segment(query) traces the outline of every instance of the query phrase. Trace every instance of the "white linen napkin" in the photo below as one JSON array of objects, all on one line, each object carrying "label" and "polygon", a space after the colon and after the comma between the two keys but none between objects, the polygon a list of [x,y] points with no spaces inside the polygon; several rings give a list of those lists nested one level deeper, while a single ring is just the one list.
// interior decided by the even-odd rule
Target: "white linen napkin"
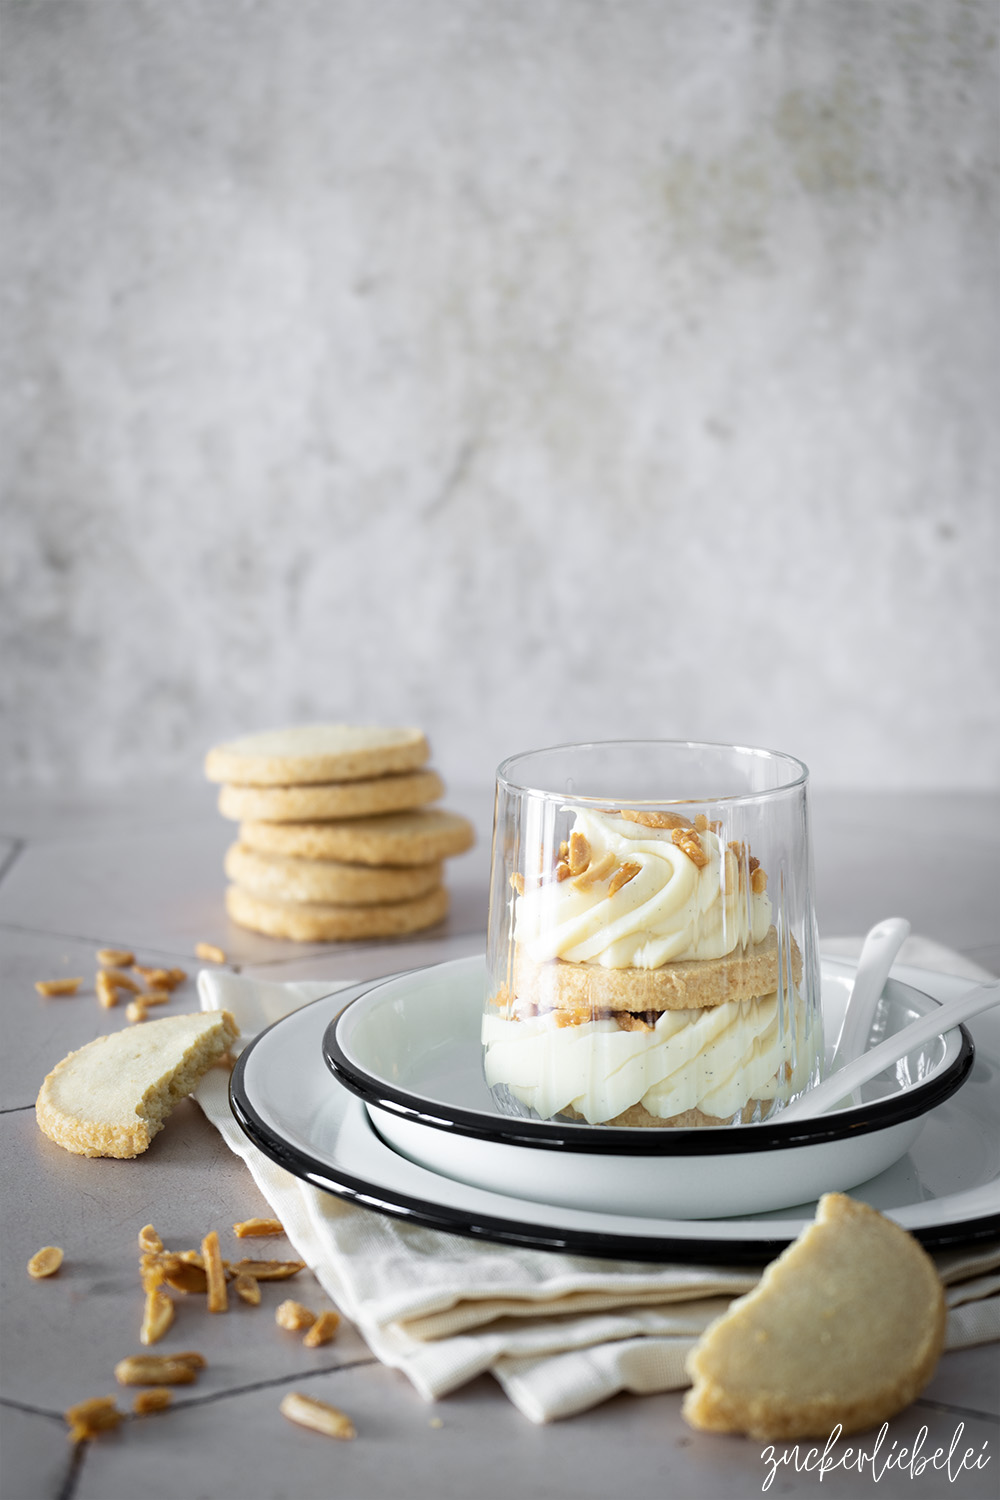
[{"label": "white linen napkin", "polygon": [[[585,1410],[623,1390],[644,1394],[686,1387],[685,1358],[706,1326],[737,1295],[754,1287],[761,1273],[755,1268],[611,1261],[483,1242],[416,1226],[345,1202],[313,1188],[280,1168],[249,1143],[231,1114],[226,1075],[214,1069],[200,1083],[194,1098],[234,1152],[242,1157],[297,1252],[381,1362],[401,1370],[425,1399],[435,1400],[488,1370],[523,1414],[538,1424]],[[947,1347],[956,1348],[1000,1338],[1000,1246],[936,1256],[950,1305]],[[273,1021],[338,987],[324,982],[280,984],[203,970],[198,979],[202,1009],[230,1009],[241,1029],[241,1045]],[[912,938],[905,959],[972,978],[990,977],[950,950]],[[823,945],[826,951],[856,955],[861,939]]]}]

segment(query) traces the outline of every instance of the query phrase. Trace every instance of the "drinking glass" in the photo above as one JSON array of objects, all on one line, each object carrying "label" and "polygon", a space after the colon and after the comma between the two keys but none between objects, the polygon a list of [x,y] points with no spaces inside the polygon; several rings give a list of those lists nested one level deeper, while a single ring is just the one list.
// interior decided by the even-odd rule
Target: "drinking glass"
[{"label": "drinking glass", "polygon": [[484,1073],[503,1113],[593,1125],[671,1127],[736,1125],[767,1120],[820,1077],[823,1049],[817,939],[813,903],[806,766],[788,754],[743,746],[671,741],[618,741],[564,745],[511,756],[497,772],[483,1041]]}]

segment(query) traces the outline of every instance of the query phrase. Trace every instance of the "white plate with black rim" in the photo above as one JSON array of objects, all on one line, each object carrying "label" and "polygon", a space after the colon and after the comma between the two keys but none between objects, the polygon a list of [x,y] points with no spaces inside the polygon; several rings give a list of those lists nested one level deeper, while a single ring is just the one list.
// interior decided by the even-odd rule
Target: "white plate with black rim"
[{"label": "white plate with black rim", "polygon": [[[629,1129],[506,1115],[498,1110],[483,1077],[480,1031],[486,983],[484,958],[474,956],[410,972],[375,985],[343,1010],[324,1036],[324,1057],[335,1076],[362,1099],[379,1134],[397,1152],[421,1166],[466,1183],[560,1207],[663,1218],[715,1218],[787,1208],[827,1191],[848,1189],[887,1170],[913,1146],[928,1112],[959,1089],[973,1063],[970,1034],[958,1027],[911,1052],[862,1090],[861,1104],[813,1119],[716,1128]],[[937,1002],[911,987],[890,979],[875,1011],[871,1042],[880,1041],[936,1007]],[[823,1006],[828,1036],[836,1036],[852,980],[847,966],[822,965]]]},{"label": "white plate with black rim", "polygon": [[[251,1141],[266,1155],[309,1184],[355,1203],[420,1225],[482,1239],[552,1250],[650,1262],[684,1259],[727,1262],[765,1258],[797,1236],[814,1215],[814,1198],[789,1210],[713,1219],[650,1217],[559,1207],[462,1183],[407,1160],[379,1137],[361,1100],[331,1075],[323,1059],[323,1039],[329,1025],[346,1004],[373,988],[370,983],[323,998],[281,1020],[247,1046],[233,1072],[230,1094],[235,1116]],[[1000,1029],[991,1015],[974,1023],[981,1048],[964,1088],[928,1114],[925,1126],[907,1155],[853,1194],[889,1215],[934,1249],[1000,1236],[1000,1100],[993,1085],[1000,1062]],[[903,975],[943,1000],[967,987],[967,982],[913,971]]]}]

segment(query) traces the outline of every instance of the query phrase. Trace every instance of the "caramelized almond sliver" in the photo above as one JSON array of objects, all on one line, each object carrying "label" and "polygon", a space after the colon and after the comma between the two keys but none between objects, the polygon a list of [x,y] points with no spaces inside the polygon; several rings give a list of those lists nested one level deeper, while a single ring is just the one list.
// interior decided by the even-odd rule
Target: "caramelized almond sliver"
[{"label": "caramelized almond sliver", "polygon": [[111,987],[128,991],[137,994],[141,992],[142,986],[128,974],[119,969],[111,968],[101,969],[98,979]]},{"label": "caramelized almond sliver", "polygon": [[615,855],[609,850],[596,862],[591,862],[585,871],[574,879],[574,887],[580,890],[589,889],[595,882],[604,878],[615,867]]},{"label": "caramelized almond sliver", "polygon": [[140,1250],[148,1254],[154,1254],[163,1250],[163,1241],[151,1223],[141,1227],[138,1236],[138,1243]]},{"label": "caramelized almond sliver", "polygon": [[311,1348],[323,1346],[331,1342],[334,1338],[340,1322],[340,1316],[336,1311],[328,1310],[320,1314],[304,1336],[303,1345]]},{"label": "caramelized almond sliver", "polygon": [[625,885],[631,881],[641,870],[641,865],[635,862],[626,862],[617,870],[609,884],[608,895],[613,897]]},{"label": "caramelized almond sliver", "polygon": [[219,946],[205,942],[198,942],[195,947],[195,956],[202,961],[211,963],[222,964],[226,962],[225,952]]},{"label": "caramelized almond sliver", "polygon": [[523,874],[515,870],[510,876],[508,881],[518,896],[523,896],[525,891],[525,882]]},{"label": "caramelized almond sliver", "polygon": [[348,1441],[356,1436],[356,1430],[350,1418],[340,1410],[324,1402],[297,1392],[288,1392],[282,1400],[279,1409],[289,1420],[328,1436]]},{"label": "caramelized almond sliver", "polygon": [[237,1238],[254,1237],[264,1237],[284,1234],[283,1224],[277,1218],[262,1218],[258,1217],[239,1222],[233,1225],[234,1232]]},{"label": "caramelized almond sliver", "polygon": [[191,1384],[196,1380],[199,1370],[204,1363],[200,1356],[191,1357],[186,1355],[132,1355],[116,1363],[114,1374],[121,1385],[158,1385]]},{"label": "caramelized almond sliver", "polygon": [[34,986],[37,992],[44,997],[55,997],[75,994],[83,982],[82,977],[67,977],[45,981],[35,981]]},{"label": "caramelized almond sliver", "polygon": [[575,877],[583,873],[591,862],[591,847],[585,835],[577,830],[570,835],[569,846],[569,855],[568,859],[570,874]]},{"label": "caramelized almond sliver", "polygon": [[107,947],[97,950],[96,957],[98,964],[105,968],[119,969],[130,967],[135,961],[134,953],[130,950]]},{"label": "caramelized almond sliver", "polygon": [[70,1428],[70,1438],[74,1441],[86,1440],[101,1432],[115,1429],[122,1420],[124,1415],[117,1407],[114,1396],[89,1398],[72,1406],[65,1411],[64,1417]]},{"label": "caramelized almond sliver", "polygon": [[752,871],[750,883],[752,892],[756,894],[761,894],[765,892],[767,888],[767,875],[763,868],[759,866]]},{"label": "caramelized almond sliver", "polygon": [[218,1233],[213,1230],[203,1239],[201,1248],[207,1281],[207,1310],[211,1313],[225,1313],[228,1308],[228,1300],[225,1269],[219,1248]]},{"label": "caramelized almond sliver", "polygon": [[173,1322],[175,1309],[173,1300],[160,1287],[146,1291],[144,1315],[140,1333],[140,1342],[147,1346],[158,1342],[167,1331]]},{"label": "caramelized almond sliver", "polygon": [[659,829],[682,829],[691,827],[690,821],[685,817],[679,814],[662,810],[646,810],[622,809],[619,814],[622,819],[643,826]]},{"label": "caramelized almond sliver", "polygon": [[317,1315],[302,1304],[292,1299],[288,1299],[280,1304],[276,1310],[275,1319],[279,1326],[288,1331],[299,1331],[310,1328],[317,1320]]},{"label": "caramelized almond sliver", "polygon": [[139,1392],[133,1400],[133,1410],[136,1415],[145,1415],[160,1411],[169,1406],[173,1400],[172,1392],[166,1386]]},{"label": "caramelized almond sliver", "polygon": [[245,1272],[241,1272],[235,1277],[233,1285],[236,1293],[242,1301],[250,1305],[257,1306],[261,1304],[261,1293],[259,1283],[255,1277]]},{"label": "caramelized almond sliver", "polygon": [[45,1246],[32,1256],[27,1265],[28,1274],[34,1279],[42,1279],[52,1276],[59,1270],[64,1258],[64,1252],[60,1247],[52,1246]]},{"label": "caramelized almond sliver", "polygon": [[671,835],[671,841],[699,868],[706,866],[709,862],[709,856],[705,853],[699,835],[691,828],[675,828]]},{"label": "caramelized almond sliver", "polygon": [[287,1279],[294,1276],[306,1267],[303,1261],[288,1261],[244,1259],[231,1264],[231,1271],[235,1276],[245,1272],[253,1276],[259,1281],[278,1280]]}]

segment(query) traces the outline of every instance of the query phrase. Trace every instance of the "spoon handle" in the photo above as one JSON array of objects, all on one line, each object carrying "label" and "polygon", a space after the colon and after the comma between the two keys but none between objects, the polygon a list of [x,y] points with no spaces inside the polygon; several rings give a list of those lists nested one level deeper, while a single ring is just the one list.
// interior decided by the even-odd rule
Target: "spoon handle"
[{"label": "spoon handle", "polygon": [[891,917],[873,927],[866,937],[829,1071],[835,1072],[864,1053],[877,1003],[882,994],[891,966],[910,931],[910,922],[900,917]]},{"label": "spoon handle", "polygon": [[825,1112],[915,1047],[924,1043],[1000,1003],[1000,981],[995,980],[987,984],[977,985],[963,994],[943,1003],[931,1013],[911,1023],[792,1102],[776,1117],[781,1121],[808,1118]]}]

